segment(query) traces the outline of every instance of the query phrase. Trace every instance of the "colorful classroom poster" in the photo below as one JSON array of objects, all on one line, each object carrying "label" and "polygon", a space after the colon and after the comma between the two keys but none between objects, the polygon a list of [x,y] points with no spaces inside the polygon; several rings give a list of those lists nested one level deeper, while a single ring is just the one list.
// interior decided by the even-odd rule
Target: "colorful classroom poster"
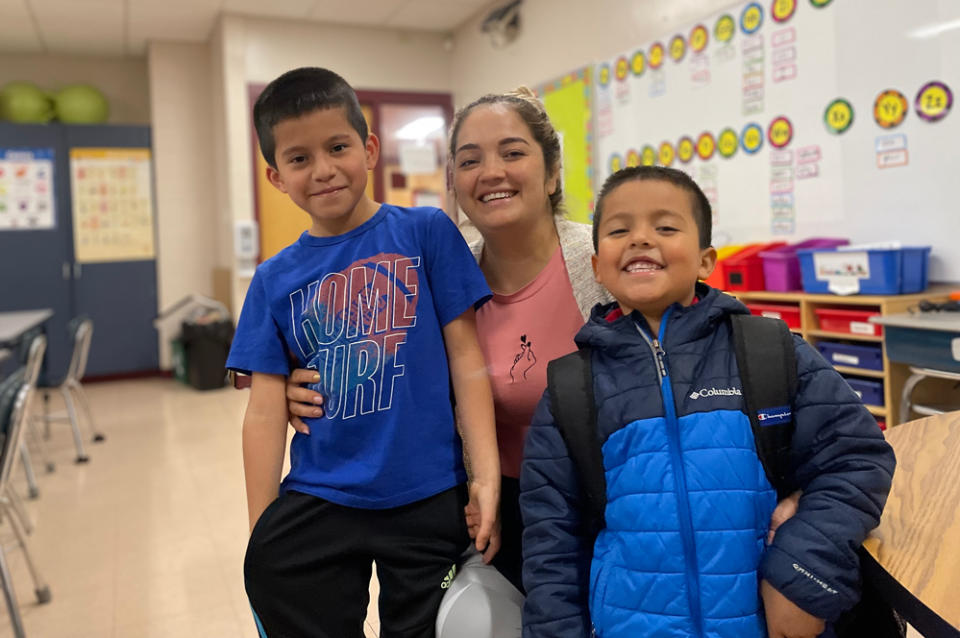
[{"label": "colorful classroom poster", "polygon": [[0,230],[34,230],[51,229],[55,227],[55,203],[53,189],[54,153],[52,149],[36,149],[0,149]]},{"label": "colorful classroom poster", "polygon": [[[747,1],[722,13],[704,16],[697,22],[631,48],[599,62],[597,68],[623,69],[622,60],[636,60],[631,68],[644,70],[635,52],[646,52],[647,67],[653,68],[651,57],[664,51],[660,68],[667,91],[653,93],[651,71],[614,74],[596,86],[596,102],[605,119],[594,136],[596,157],[595,188],[620,164],[630,165],[631,150],[639,155],[640,163],[679,167],[692,176],[710,195],[718,237],[734,237],[741,241],[818,231],[823,221],[843,218],[839,139],[823,125],[823,107],[839,94],[838,83],[845,73],[835,64],[834,10],[816,10],[796,0],[769,2]],[[818,160],[799,166],[780,166],[778,151],[793,148],[818,148]],[[686,55],[680,55],[679,33],[688,34]],[[709,59],[709,82],[700,71],[705,59]]]},{"label": "colorful classroom poster", "polygon": [[[572,220],[588,223],[592,217],[593,196],[592,119],[592,102],[593,88],[591,67],[585,67],[537,88],[537,94],[541,96],[547,113],[561,137],[563,170],[562,185],[567,216]],[[619,82],[614,78],[613,83]]]},{"label": "colorful classroom poster", "polygon": [[153,221],[151,154],[149,149],[107,148],[72,148],[70,154],[75,258],[77,262],[88,263],[152,259],[155,255]]}]

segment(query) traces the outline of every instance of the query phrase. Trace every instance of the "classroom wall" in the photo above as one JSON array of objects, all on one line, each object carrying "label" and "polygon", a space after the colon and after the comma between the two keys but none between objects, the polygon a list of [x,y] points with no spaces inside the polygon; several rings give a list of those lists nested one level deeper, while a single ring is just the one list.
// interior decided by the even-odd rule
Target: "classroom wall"
[{"label": "classroom wall", "polygon": [[[169,307],[191,293],[213,296],[213,271],[216,265],[216,232],[217,213],[212,156],[213,136],[213,119],[209,46],[205,44],[161,43],[150,43],[147,57],[150,70],[151,120],[153,131],[154,176],[158,187],[155,194],[156,205],[158,312]],[[159,333],[161,368],[169,368],[169,340],[178,329],[175,322]]]},{"label": "classroom wall", "polygon": [[480,32],[480,25],[491,9],[504,3],[499,0],[455,31],[452,55],[452,89],[456,105],[463,106],[484,93],[504,91],[522,84],[534,86],[662,35],[736,3],[729,0],[555,0],[525,0],[521,6],[521,32],[515,41],[501,48],[494,48],[488,34]]},{"label": "classroom wall", "polygon": [[150,100],[148,63],[145,57],[127,58],[54,54],[17,54],[5,53],[0,55],[0,87],[11,81],[29,81],[46,90],[56,90],[71,84],[81,83],[93,85],[103,92],[110,105],[109,124],[150,124]]}]

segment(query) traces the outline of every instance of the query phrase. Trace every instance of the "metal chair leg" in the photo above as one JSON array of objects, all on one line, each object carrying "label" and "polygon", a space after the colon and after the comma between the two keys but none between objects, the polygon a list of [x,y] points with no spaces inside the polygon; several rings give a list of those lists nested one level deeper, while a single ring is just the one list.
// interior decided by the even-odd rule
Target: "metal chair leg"
[{"label": "metal chair leg", "polygon": [[23,467],[28,485],[28,492],[29,498],[34,499],[39,496],[39,489],[33,469],[32,463],[29,452],[25,443],[21,440],[19,448],[21,463]]},{"label": "metal chair leg", "polygon": [[93,434],[92,440],[95,442],[103,442],[105,439],[105,435],[97,431],[92,415],[86,395],[85,391],[79,382],[73,381],[68,384],[74,392],[74,396],[76,396],[81,407],[85,415],[90,430]]},{"label": "metal chair leg", "polygon": [[49,586],[43,578],[36,566],[32,558],[27,542],[26,534],[20,527],[19,521],[13,516],[7,517],[16,536],[35,586],[35,592],[38,603],[45,604],[51,600],[51,594]]},{"label": "metal chair leg", "polygon": [[50,400],[50,391],[45,389],[42,392],[44,408],[43,414],[44,426],[43,438],[48,441],[51,436],[51,424],[49,404]]},{"label": "metal chair leg", "polygon": [[64,385],[61,390],[66,406],[67,411],[72,428],[74,440],[77,452],[76,463],[85,463],[90,460],[86,453],[83,444],[83,437],[81,436],[80,429],[74,402],[69,389]]},{"label": "metal chair leg", "polygon": [[5,555],[1,546],[0,549],[0,586],[3,590],[4,597],[6,601],[15,638],[26,638],[26,636],[22,622],[12,580],[9,571]]},{"label": "metal chair leg", "polygon": [[909,421],[910,414],[912,405],[911,400],[912,393],[914,389],[926,376],[915,372],[905,381],[903,388],[901,397],[899,421],[901,424]]},{"label": "metal chair leg", "polygon": [[27,420],[25,427],[27,436],[29,436],[35,449],[39,450],[41,460],[47,473],[53,473],[55,470],[55,464],[52,460],[47,449],[46,443],[43,436],[38,430],[36,417],[32,417]]},{"label": "metal chair leg", "polygon": [[0,495],[0,503],[5,499],[10,506],[10,513],[16,516],[27,534],[32,534],[34,526],[21,499],[15,490],[8,484],[4,495]]}]

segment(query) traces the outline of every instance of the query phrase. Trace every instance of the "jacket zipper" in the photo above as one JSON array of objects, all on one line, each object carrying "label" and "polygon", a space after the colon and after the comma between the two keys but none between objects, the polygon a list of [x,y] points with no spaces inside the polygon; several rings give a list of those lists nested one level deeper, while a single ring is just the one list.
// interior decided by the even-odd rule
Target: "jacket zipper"
[{"label": "jacket zipper", "polygon": [[680,442],[680,429],[674,401],[672,387],[666,363],[666,354],[662,346],[667,322],[671,311],[669,307],[661,319],[659,334],[656,338],[651,339],[639,324],[635,323],[637,330],[652,350],[657,366],[662,398],[664,407],[670,453],[674,469],[674,487],[683,542],[689,605],[694,628],[698,636],[704,636],[703,629],[698,572],[696,562],[696,545],[688,496]]}]

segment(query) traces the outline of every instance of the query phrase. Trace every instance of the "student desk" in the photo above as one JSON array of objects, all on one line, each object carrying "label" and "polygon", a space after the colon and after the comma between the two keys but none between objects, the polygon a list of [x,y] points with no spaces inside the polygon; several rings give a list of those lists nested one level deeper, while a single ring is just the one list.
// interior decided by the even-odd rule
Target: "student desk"
[{"label": "student desk", "polygon": [[910,376],[905,379],[901,396],[899,422],[903,423],[909,420],[911,410],[922,415],[932,415],[960,408],[960,404],[950,403],[934,406],[917,403],[913,399],[914,390],[921,381],[928,378],[940,378],[960,382],[960,312],[900,313],[870,318],[872,322],[884,325],[884,341],[887,359],[908,365]]},{"label": "student desk", "polygon": [[6,346],[14,343],[25,333],[36,326],[41,324],[53,315],[53,311],[48,309],[0,312],[0,346]]},{"label": "student desk", "polygon": [[[886,438],[896,452],[897,464],[892,487],[880,524],[864,542],[864,547],[879,564],[882,569],[919,601],[920,605],[894,605],[909,622],[920,630],[924,628],[923,616],[927,618],[926,628],[934,627],[926,636],[960,636],[960,592],[960,411],[928,417],[900,425],[886,430]],[[924,606],[939,618],[933,617],[919,606]]]}]

